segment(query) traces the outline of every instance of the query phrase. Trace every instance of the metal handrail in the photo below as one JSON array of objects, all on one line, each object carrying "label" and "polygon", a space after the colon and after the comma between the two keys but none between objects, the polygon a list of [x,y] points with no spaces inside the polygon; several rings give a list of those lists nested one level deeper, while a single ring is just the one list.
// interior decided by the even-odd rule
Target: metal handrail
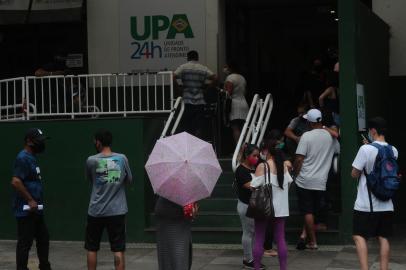
[{"label": "metal handrail", "polygon": [[183,115],[185,107],[182,97],[178,97],[176,100],[172,110],[165,125],[162,133],[161,134],[160,138],[163,138],[167,136],[167,134],[168,130],[171,125],[176,113],[179,106],[180,105],[181,107],[179,112],[176,118],[176,120],[172,127],[170,134],[171,135],[173,135],[175,133],[181,119]]},{"label": "metal handrail", "polygon": [[235,171],[238,165],[238,159],[237,161],[244,139],[244,138],[247,132],[247,128],[250,123],[251,123],[251,119],[253,114],[253,111],[256,110],[257,104],[257,103],[259,96],[258,94],[255,94],[248,113],[247,117],[241,132],[239,139],[232,158],[232,168],[235,173]]},{"label": "metal handrail", "polygon": [[268,103],[269,101],[269,105],[267,113],[264,121],[261,130],[260,136],[257,142],[258,147],[259,145],[263,140],[263,138],[265,134],[269,121],[273,108],[273,96],[271,94],[267,94],[270,96]]},{"label": "metal handrail", "polygon": [[[267,110],[269,105],[271,105],[270,101],[272,96],[271,94],[267,94],[267,95],[263,104],[262,103],[261,113],[257,122],[257,124],[254,131],[253,137],[251,141],[251,144],[255,144],[259,146],[259,145],[261,142],[262,141],[258,139],[258,134],[263,133],[265,132],[267,125],[263,119],[266,113],[269,117],[272,110],[272,108],[269,109],[271,110]],[[272,104],[273,106],[273,102],[272,100]],[[269,122],[269,118],[268,116],[268,120]]]},{"label": "metal handrail", "polygon": [[240,154],[243,142],[246,143],[250,142],[251,144],[255,144],[259,146],[264,136],[273,108],[273,99],[271,94],[267,94],[265,101],[259,98],[258,94],[256,94],[253,99],[245,122],[243,127],[236,147],[233,155],[232,162],[232,168],[234,173],[239,164],[238,158]]}]

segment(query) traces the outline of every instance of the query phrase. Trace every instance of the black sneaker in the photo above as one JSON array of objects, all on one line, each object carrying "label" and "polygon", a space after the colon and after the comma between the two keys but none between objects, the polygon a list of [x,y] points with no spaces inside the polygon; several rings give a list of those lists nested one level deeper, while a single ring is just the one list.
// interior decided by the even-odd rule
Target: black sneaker
[{"label": "black sneaker", "polygon": [[[255,269],[254,265],[254,261],[253,260],[249,262],[248,262],[244,260],[243,261],[243,268],[246,269]],[[260,270],[265,270],[265,265],[261,264]]]},{"label": "black sneaker", "polygon": [[305,239],[301,238],[300,237],[296,247],[297,250],[305,250],[306,248],[306,244]]}]

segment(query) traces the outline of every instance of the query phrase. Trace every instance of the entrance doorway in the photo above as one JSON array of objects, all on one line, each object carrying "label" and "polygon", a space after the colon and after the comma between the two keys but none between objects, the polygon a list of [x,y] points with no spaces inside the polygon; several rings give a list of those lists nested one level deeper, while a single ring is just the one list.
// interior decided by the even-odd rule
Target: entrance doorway
[{"label": "entrance doorway", "polygon": [[274,100],[274,109],[268,128],[284,129],[296,112],[296,107],[303,96],[303,81],[304,73],[310,69],[315,58],[321,59],[326,70],[332,69],[337,60],[338,35],[337,6],[336,0],[314,0],[310,1],[292,0],[227,0],[226,5],[226,43],[227,59],[231,59],[239,64],[240,68],[248,83],[248,91],[247,96],[249,100],[256,92],[264,97],[266,93],[272,93]]}]

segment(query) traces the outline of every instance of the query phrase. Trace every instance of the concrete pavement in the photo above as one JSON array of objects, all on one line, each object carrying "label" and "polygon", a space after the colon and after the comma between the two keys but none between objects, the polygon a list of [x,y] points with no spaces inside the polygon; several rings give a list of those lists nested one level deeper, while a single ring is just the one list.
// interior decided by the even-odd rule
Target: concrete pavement
[{"label": "concrete pavement", "polygon": [[[330,270],[359,269],[357,257],[355,250],[353,246],[322,246],[316,251],[297,251],[293,246],[289,246],[288,263],[288,269],[296,270],[317,270],[326,269]],[[194,244],[194,251],[193,270],[221,270],[242,269],[241,265],[242,261],[241,257],[242,251],[240,245],[212,245]],[[57,242],[51,242],[50,253],[50,258],[52,266],[54,270],[79,270],[86,269],[86,253],[81,242]],[[133,244],[129,243],[127,247],[126,258],[126,269],[154,270],[158,268],[156,254],[156,249],[154,244]],[[406,270],[406,238],[398,238],[392,242],[391,262],[390,269],[395,270]],[[16,241],[0,241],[0,270],[15,270],[15,251]],[[108,244],[104,243],[98,256],[98,270],[113,270],[113,259]],[[376,242],[371,240],[369,258],[371,269],[379,269],[379,251]],[[264,258],[263,262],[267,267],[267,269],[279,269],[278,258]],[[37,270],[38,263],[35,252],[35,243],[30,254],[29,266],[30,270]]]}]

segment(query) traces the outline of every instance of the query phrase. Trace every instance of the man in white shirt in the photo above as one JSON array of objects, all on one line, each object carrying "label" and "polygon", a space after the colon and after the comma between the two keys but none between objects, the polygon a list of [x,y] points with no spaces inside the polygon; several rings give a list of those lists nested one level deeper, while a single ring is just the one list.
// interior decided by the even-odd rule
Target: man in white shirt
[{"label": "man in white shirt", "polygon": [[[371,199],[369,196],[364,170],[368,174],[372,172],[379,149],[367,143],[366,145],[361,146],[353,162],[351,176],[356,179],[359,179],[357,195],[354,207],[353,224],[353,238],[357,249],[358,257],[360,262],[361,270],[368,270],[368,254],[367,241],[369,237],[378,237],[380,245],[380,270],[388,270],[390,246],[388,239],[392,234],[393,216],[394,209],[392,200],[384,201],[379,200],[371,192]],[[369,130],[368,135],[370,141],[383,146],[389,146],[385,140],[386,126],[386,121],[380,117],[369,119],[368,126]],[[393,153],[396,159],[398,156],[398,152],[396,148],[392,146]]]},{"label": "man in white shirt", "polygon": [[301,137],[299,144],[296,150],[296,156],[294,164],[294,171],[296,176],[296,187],[299,206],[301,211],[304,216],[304,220],[306,232],[302,232],[298,245],[298,249],[304,249],[300,247],[305,244],[305,238],[307,235],[309,239],[308,244],[305,248],[312,249],[318,249],[317,242],[314,226],[314,216],[321,210],[329,172],[332,162],[333,155],[339,152],[339,143],[322,124],[322,115],[320,111],[316,109],[310,109],[304,117],[309,123],[312,130],[304,133]]}]

